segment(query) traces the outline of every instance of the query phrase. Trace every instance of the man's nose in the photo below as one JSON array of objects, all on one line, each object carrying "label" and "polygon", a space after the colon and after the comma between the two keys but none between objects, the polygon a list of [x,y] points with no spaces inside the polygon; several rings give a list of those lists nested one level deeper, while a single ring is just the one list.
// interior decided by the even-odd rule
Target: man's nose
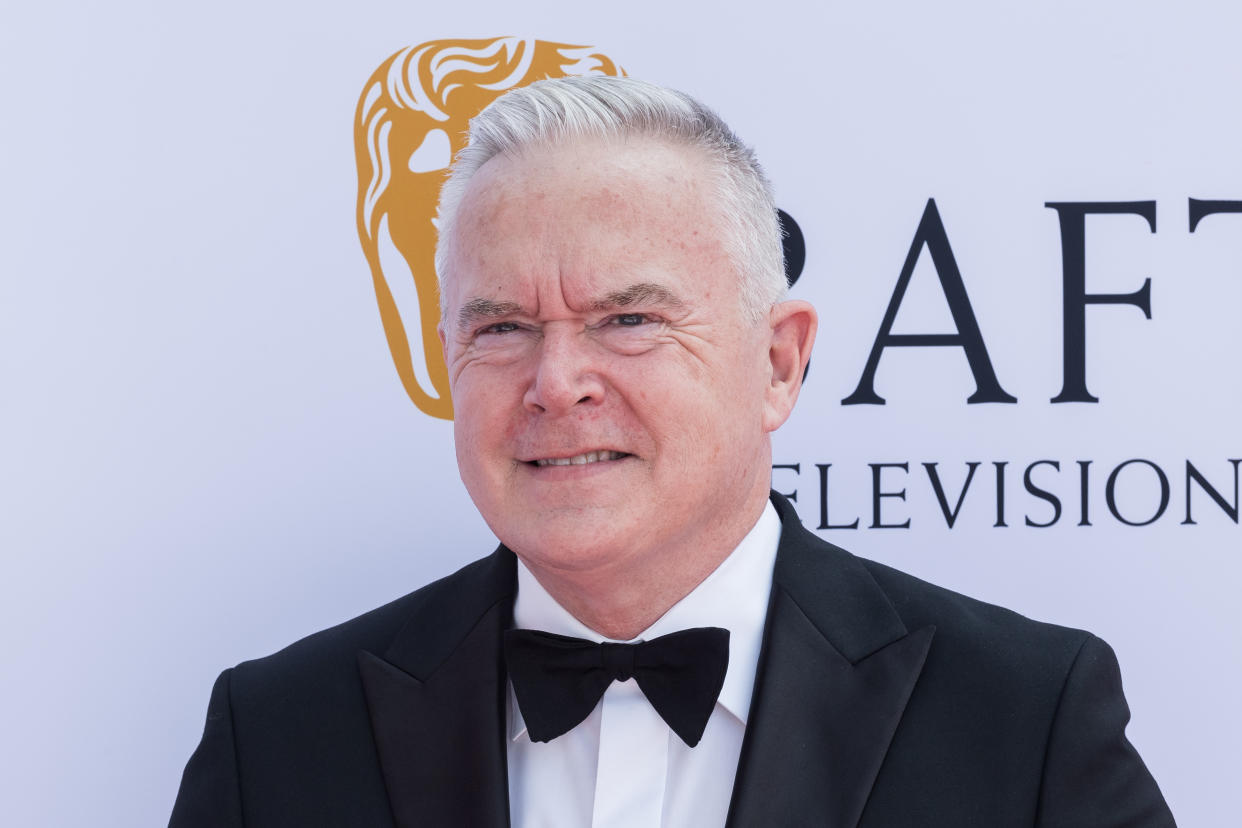
[{"label": "man's nose", "polygon": [[536,413],[567,414],[577,406],[597,404],[603,401],[604,384],[599,374],[594,345],[582,330],[550,325],[545,329],[536,357],[535,373],[523,401],[528,410]]}]

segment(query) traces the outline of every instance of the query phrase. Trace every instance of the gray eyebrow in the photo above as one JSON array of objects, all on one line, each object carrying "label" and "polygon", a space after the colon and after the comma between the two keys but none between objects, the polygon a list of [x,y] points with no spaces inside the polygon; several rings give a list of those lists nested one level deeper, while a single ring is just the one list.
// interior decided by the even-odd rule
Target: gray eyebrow
[{"label": "gray eyebrow", "polygon": [[457,322],[459,329],[466,330],[482,319],[491,319],[517,313],[521,310],[521,306],[515,302],[505,301],[496,301],[480,297],[476,297],[469,300],[464,304],[458,314]]},{"label": "gray eyebrow", "polygon": [[612,292],[592,303],[592,310],[603,311],[615,308],[621,308],[636,304],[644,303],[661,304],[666,306],[679,308],[683,305],[682,301],[668,289],[661,285],[653,283],[635,283],[620,290]]},{"label": "gray eyebrow", "polygon": [[[643,303],[658,304],[676,308],[682,307],[684,303],[669,289],[655,283],[636,283],[619,290],[611,292],[593,302],[591,306],[593,311],[605,311]],[[497,301],[477,296],[465,302],[458,314],[457,325],[463,331],[468,330],[481,320],[492,319],[522,312],[522,306],[513,301]]]}]

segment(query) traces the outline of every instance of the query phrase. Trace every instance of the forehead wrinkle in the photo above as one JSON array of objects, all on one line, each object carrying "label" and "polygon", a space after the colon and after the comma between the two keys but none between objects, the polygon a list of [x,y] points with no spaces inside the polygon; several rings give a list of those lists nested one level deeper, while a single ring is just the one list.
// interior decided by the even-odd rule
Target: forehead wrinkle
[{"label": "forehead wrinkle", "polygon": [[619,290],[610,292],[592,303],[592,310],[601,311],[615,308],[647,303],[664,305],[670,307],[679,308],[683,306],[683,302],[669,289],[656,283],[643,282],[632,284]]},{"label": "forehead wrinkle", "polygon": [[475,297],[465,302],[458,314],[458,328],[466,329],[479,320],[496,318],[520,312],[522,307],[517,303],[509,301],[498,301],[480,297]]}]

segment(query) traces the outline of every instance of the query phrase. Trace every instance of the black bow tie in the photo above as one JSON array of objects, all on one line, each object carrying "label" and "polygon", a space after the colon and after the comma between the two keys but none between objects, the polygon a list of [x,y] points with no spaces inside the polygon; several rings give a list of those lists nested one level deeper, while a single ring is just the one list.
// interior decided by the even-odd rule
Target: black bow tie
[{"label": "black bow tie", "polygon": [[728,630],[712,627],[688,629],[638,643],[599,643],[533,630],[511,629],[504,634],[504,655],[517,700],[532,741],[546,742],[572,730],[592,712],[611,682],[633,679],[656,711],[687,745],[693,748],[699,742],[723,684],[728,661]]}]

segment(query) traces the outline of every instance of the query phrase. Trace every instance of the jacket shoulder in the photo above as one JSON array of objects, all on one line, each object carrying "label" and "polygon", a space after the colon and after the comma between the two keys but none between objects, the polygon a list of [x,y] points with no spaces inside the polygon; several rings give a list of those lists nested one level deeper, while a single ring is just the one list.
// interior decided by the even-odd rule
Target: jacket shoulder
[{"label": "jacket shoulder", "polygon": [[[896,743],[929,745],[929,754],[896,753],[884,769],[888,780],[902,780],[903,797],[933,803],[931,811],[949,813],[954,804],[944,793],[958,789],[964,779],[981,780],[1011,808],[1036,813],[1038,825],[1173,826],[1174,822],[1154,780],[1124,733],[1130,716],[1115,655],[1105,642],[1086,631],[1033,620],[1019,613],[939,587],[885,565],[859,559],[910,630],[935,625],[936,629],[922,674],[910,699]],[[948,751],[951,746],[953,761],[938,775],[908,758],[912,755],[934,755]],[[875,824],[896,824],[897,816],[875,806]],[[911,788],[930,780],[919,794]]]},{"label": "jacket shoulder", "polygon": [[1038,646],[1078,651],[1093,635],[1085,631],[1026,617],[1022,614],[929,582],[886,565],[859,557],[858,561],[864,566],[907,626],[913,629],[934,624],[937,637],[971,638],[994,642],[996,646],[1011,647],[1024,641],[1038,642]]},{"label": "jacket shoulder", "polygon": [[1036,621],[1012,611],[933,584],[886,565],[860,557],[830,543],[805,527],[789,502],[775,492],[771,498],[782,520],[781,544],[773,583],[790,593],[798,604],[822,621],[821,631],[851,662],[872,652],[875,646],[928,626],[936,629],[932,651],[936,659],[958,652],[982,665],[993,664],[999,669],[1018,665],[1025,658],[1041,663],[1030,665],[1046,668],[1060,663],[1062,676],[1081,647],[1094,637],[1083,631]]},{"label": "jacket shoulder", "polygon": [[291,683],[303,687],[321,687],[334,674],[346,676],[352,684],[356,676],[356,661],[360,649],[382,655],[410,626],[439,631],[456,620],[479,614],[479,604],[505,591],[502,583],[497,590],[497,569],[504,569],[503,549],[489,556],[475,561],[450,574],[377,608],[332,627],[311,634],[270,655],[238,664],[232,671],[234,695],[262,688],[274,689]]},{"label": "jacket shoulder", "polygon": [[[1022,754],[1031,778],[1039,779],[1039,767],[1051,728],[1077,666],[1097,652],[1111,653],[1106,644],[1086,631],[1034,620],[1011,610],[954,592],[884,565],[859,559],[908,629],[936,628],[924,667],[907,710],[911,722],[923,722],[930,730],[942,733],[973,733],[977,742],[990,744],[989,749],[972,754],[978,757]],[[1110,708],[1125,703],[1120,695],[1107,701]],[[1028,745],[1021,752],[1013,746]]]},{"label": "jacket shoulder", "polygon": [[413,642],[417,652],[436,652],[436,646],[457,633],[452,616],[442,616],[445,607],[452,607],[457,619],[465,618],[483,602],[505,591],[506,560],[501,551],[372,611],[302,639],[269,656],[244,662],[224,672],[213,690],[203,740],[187,766],[172,824],[179,826],[221,826],[245,824],[284,825],[390,825],[389,807],[375,746],[369,709],[358,666],[360,650],[386,654],[400,641]]}]

